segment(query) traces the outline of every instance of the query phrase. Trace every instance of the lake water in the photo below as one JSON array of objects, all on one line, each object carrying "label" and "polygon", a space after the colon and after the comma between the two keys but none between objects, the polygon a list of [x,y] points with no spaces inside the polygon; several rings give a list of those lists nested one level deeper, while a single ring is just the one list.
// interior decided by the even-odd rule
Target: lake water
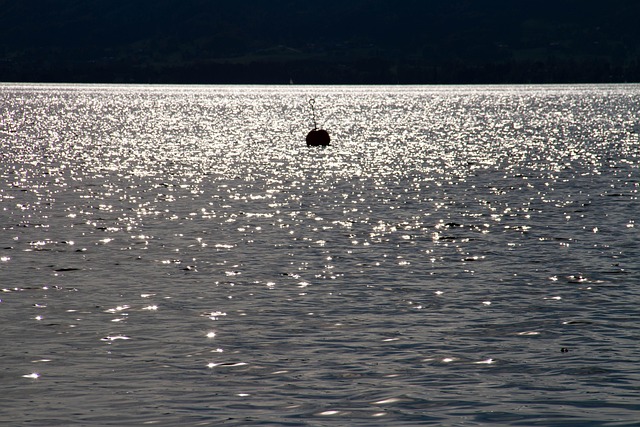
[{"label": "lake water", "polygon": [[[339,87],[287,86],[130,86],[1,84],[0,89],[0,424],[39,426],[176,426],[425,426],[637,426],[640,419],[640,177],[640,85],[582,86]],[[317,124],[332,135],[330,148],[306,147],[304,137],[313,126],[309,100],[314,98]]]}]

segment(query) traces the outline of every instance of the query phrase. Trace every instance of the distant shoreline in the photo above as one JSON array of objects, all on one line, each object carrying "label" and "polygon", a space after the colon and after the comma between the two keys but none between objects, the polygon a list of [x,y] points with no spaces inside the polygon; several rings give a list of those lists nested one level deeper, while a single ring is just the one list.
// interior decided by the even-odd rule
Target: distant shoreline
[{"label": "distant shoreline", "polygon": [[0,64],[0,81],[26,83],[30,82],[41,83],[53,82],[58,83],[218,84],[297,84],[360,85],[399,84],[403,85],[426,84],[567,84],[594,83],[627,83],[640,82],[640,63],[616,65],[603,60],[588,60],[582,61],[568,60],[531,61],[473,64],[455,63],[431,65],[426,63],[396,62],[385,60],[372,59],[367,61],[335,62],[315,61],[293,62],[257,62],[242,64],[226,62],[208,62],[168,65],[148,65],[71,63],[49,64],[45,69],[39,64],[27,64],[9,63]]}]

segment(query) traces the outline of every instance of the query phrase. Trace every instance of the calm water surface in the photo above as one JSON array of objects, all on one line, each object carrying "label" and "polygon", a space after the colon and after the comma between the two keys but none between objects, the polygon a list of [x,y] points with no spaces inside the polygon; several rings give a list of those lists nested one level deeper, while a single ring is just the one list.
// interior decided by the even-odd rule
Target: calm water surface
[{"label": "calm water surface", "polygon": [[[122,425],[425,426],[628,426],[640,424],[640,289],[639,176],[640,86],[350,87],[233,87],[21,85],[0,85],[0,423],[10,426]],[[309,103],[314,98],[318,123],[332,135],[331,148],[306,148],[303,138],[313,125]]]}]

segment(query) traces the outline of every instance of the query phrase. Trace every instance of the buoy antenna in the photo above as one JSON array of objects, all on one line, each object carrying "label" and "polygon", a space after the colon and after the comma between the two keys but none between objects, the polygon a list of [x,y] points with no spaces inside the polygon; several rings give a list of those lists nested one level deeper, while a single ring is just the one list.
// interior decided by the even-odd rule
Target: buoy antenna
[{"label": "buoy antenna", "polygon": [[311,108],[314,128],[307,134],[306,141],[308,146],[328,146],[330,143],[330,137],[326,130],[318,129],[316,120],[315,109],[315,99],[311,98],[309,102]]},{"label": "buoy antenna", "polygon": [[309,101],[311,107],[312,115],[313,120],[314,130],[317,129],[317,125],[315,111],[315,99],[311,98]]}]

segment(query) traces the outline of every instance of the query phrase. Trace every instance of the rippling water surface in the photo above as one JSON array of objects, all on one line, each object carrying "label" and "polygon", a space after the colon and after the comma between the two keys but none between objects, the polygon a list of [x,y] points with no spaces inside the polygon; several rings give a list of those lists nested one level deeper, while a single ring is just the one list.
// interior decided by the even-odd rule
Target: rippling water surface
[{"label": "rippling water surface", "polygon": [[[11,425],[275,425],[302,426],[409,425],[616,426],[635,425],[640,418],[640,315],[639,154],[640,86],[354,87],[234,87],[1,85],[0,97],[0,420]],[[313,125],[308,101],[314,98],[318,123],[333,136],[330,148],[307,148],[303,138]]]}]

